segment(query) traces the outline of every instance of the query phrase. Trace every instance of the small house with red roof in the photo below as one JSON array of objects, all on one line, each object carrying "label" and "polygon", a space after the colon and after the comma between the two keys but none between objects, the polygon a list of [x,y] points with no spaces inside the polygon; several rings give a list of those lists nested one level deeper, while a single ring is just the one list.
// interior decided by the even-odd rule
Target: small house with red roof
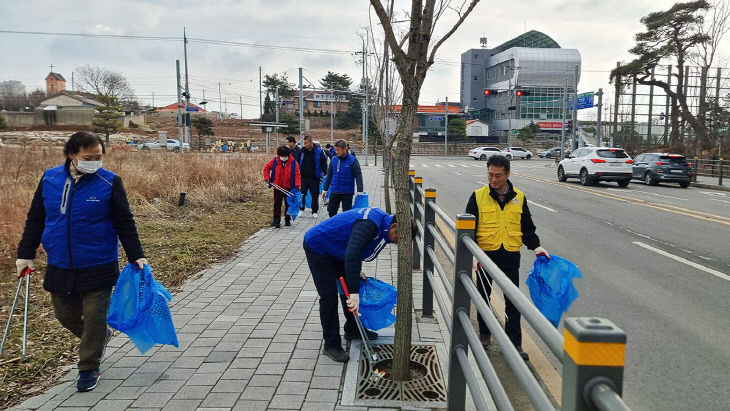
[{"label": "small house with red roof", "polygon": [[[182,101],[181,111],[195,112],[206,113],[207,111],[203,108],[192,103],[190,103],[189,107],[185,111],[185,101]],[[156,107],[154,111],[161,112],[177,112],[178,106],[176,102],[171,104],[163,107]]]}]

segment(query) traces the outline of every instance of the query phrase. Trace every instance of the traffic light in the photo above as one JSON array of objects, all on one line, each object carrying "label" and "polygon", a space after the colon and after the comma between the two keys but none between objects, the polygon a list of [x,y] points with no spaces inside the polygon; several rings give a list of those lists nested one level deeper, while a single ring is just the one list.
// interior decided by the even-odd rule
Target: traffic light
[{"label": "traffic light", "polygon": [[530,95],[530,92],[527,90],[521,90],[519,89],[515,91],[515,94],[517,97],[528,96]]},{"label": "traffic light", "polygon": [[498,91],[493,89],[485,89],[484,91],[484,95],[487,96],[496,95]]}]

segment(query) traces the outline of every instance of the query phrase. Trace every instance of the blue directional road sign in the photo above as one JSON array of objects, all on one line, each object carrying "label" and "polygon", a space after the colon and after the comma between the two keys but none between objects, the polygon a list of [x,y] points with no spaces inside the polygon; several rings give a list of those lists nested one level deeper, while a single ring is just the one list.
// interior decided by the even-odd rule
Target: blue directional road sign
[{"label": "blue directional road sign", "polygon": [[[586,93],[578,94],[577,98],[578,102],[578,110],[583,109],[590,108],[594,107],[594,92],[588,92]],[[571,99],[570,104],[570,110],[573,111],[573,102]]]},{"label": "blue directional road sign", "polygon": [[427,119],[430,121],[440,121],[444,120],[444,117],[442,116],[432,116]]}]

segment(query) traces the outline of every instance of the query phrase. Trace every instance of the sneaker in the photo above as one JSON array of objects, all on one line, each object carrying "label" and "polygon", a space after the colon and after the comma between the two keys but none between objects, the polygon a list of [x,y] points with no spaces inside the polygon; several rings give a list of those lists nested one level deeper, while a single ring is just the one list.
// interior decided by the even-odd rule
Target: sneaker
[{"label": "sneaker", "polygon": [[517,350],[519,354],[524,361],[528,361],[529,359],[529,355],[525,352],[523,350],[521,346],[515,345],[515,347]]},{"label": "sneaker", "polygon": [[291,226],[291,221],[287,219],[286,221],[285,219],[285,226]]},{"label": "sneaker", "polygon": [[315,212],[313,213],[312,214],[312,218],[316,219],[318,218],[318,214],[319,213]]},{"label": "sneaker", "polygon": [[97,385],[98,381],[100,377],[99,369],[91,369],[93,370],[80,371],[79,376],[77,380],[77,392],[87,392],[93,390]]},{"label": "sneaker", "polygon": [[346,362],[350,359],[348,353],[344,351],[341,347],[334,347],[330,348],[326,347],[323,350],[323,354],[324,354],[333,360],[337,362]]},{"label": "sneaker", "polygon": [[[353,331],[355,332],[346,332],[344,336],[346,340],[360,340],[361,338],[361,334],[357,331]],[[378,334],[375,332],[366,329],[365,331],[367,336],[368,340],[374,340],[378,338]]]},{"label": "sneaker", "polygon": [[485,350],[487,350],[490,344],[490,342],[491,336],[489,335],[484,334],[480,334],[480,342]]},{"label": "sneaker", "polygon": [[277,228],[281,228],[281,224],[279,220],[276,220],[272,221],[272,222],[271,226]]}]

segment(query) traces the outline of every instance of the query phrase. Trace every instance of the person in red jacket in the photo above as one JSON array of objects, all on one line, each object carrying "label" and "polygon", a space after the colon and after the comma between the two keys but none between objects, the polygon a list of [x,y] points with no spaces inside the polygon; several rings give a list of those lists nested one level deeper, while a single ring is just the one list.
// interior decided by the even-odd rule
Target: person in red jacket
[{"label": "person in red jacket", "polygon": [[[290,154],[291,152],[290,148],[282,145],[277,148],[277,156],[268,162],[263,169],[263,175],[265,180],[269,185],[274,184],[288,191],[295,187],[300,191],[301,183],[301,178],[299,165]],[[286,194],[278,189],[274,188],[274,195],[273,218],[271,225],[276,228],[280,228],[281,220],[281,206],[283,200],[286,213],[288,209],[288,205],[285,200]],[[291,217],[285,214],[285,226],[291,226]]]}]

